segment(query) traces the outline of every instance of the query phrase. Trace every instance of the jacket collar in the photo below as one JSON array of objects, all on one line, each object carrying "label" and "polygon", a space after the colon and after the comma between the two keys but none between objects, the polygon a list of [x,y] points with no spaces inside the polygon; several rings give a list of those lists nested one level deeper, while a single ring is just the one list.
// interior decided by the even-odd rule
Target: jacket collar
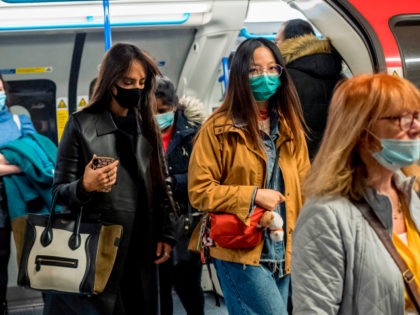
[{"label": "jacket collar", "polygon": [[197,129],[197,125],[193,125],[186,117],[183,111],[178,110],[177,112],[176,110],[175,125],[175,130],[180,132],[183,133],[185,132],[189,134],[190,133]]},{"label": "jacket collar", "polygon": [[[251,144],[248,140],[247,132],[245,128],[247,123],[237,118],[226,117],[224,114],[220,113],[218,115],[214,116],[213,121],[214,131],[216,135],[220,135],[226,133],[237,133],[243,138],[246,145],[250,150],[255,152],[259,155],[265,160],[265,154],[259,149]],[[276,142],[276,147],[278,148],[284,143],[293,139],[293,137],[290,129],[286,122],[281,115],[279,119],[280,123],[280,135]]]},{"label": "jacket collar", "polygon": [[111,112],[107,110],[104,110],[99,113],[99,117],[96,122],[96,125],[97,135],[100,136],[110,133],[114,132],[118,129],[114,122],[112,118]]},{"label": "jacket collar", "polygon": [[[413,188],[415,177],[407,177],[401,173],[397,173],[393,176],[393,180],[397,188],[403,195],[408,206],[411,217],[417,228],[420,232],[420,200]],[[383,225],[388,229],[389,233],[392,233],[392,207],[390,199],[384,195],[378,194],[376,190],[372,188],[368,188],[365,193],[365,199],[373,210]]]},{"label": "jacket collar", "polygon": [[[219,131],[219,133],[232,131],[232,128],[243,130],[248,124],[240,118],[236,117],[228,118],[222,114],[220,114],[214,118],[214,122],[215,127],[219,127]],[[293,137],[290,129],[287,123],[281,115],[279,119],[280,123],[280,133],[282,137],[286,140],[292,140]]]},{"label": "jacket collar", "polygon": [[[104,110],[99,113],[99,118],[96,122],[96,125],[97,135],[100,136],[111,133],[115,132],[118,128],[114,122],[113,118],[112,117],[112,113],[108,110]],[[136,118],[137,128],[137,132],[141,134],[141,129],[137,120]]]},{"label": "jacket collar", "polygon": [[8,110],[6,106],[1,112],[0,110],[0,122],[4,122],[12,119],[12,115]]},{"label": "jacket collar", "polygon": [[287,64],[291,62],[304,56],[319,54],[332,53],[332,48],[329,39],[319,39],[314,35],[308,34],[302,36],[291,38],[283,41],[279,46],[282,55],[286,63]]}]

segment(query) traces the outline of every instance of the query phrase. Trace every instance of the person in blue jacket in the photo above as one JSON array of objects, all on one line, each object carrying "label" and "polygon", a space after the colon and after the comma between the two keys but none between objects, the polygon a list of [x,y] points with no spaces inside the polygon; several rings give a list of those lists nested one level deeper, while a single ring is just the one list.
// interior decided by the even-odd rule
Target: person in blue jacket
[{"label": "person in blue jacket", "polygon": [[[7,305],[6,298],[8,277],[7,270],[10,254],[10,242],[11,230],[10,219],[8,213],[6,195],[3,184],[3,176],[21,172],[20,167],[10,164],[4,155],[0,154],[0,314],[6,314],[7,310]],[[8,109],[8,87],[1,74],[0,75],[0,147],[24,135],[36,132],[34,127],[29,117],[25,115],[12,115]]]},{"label": "person in blue jacket", "polygon": [[172,315],[173,311],[172,296],[172,287],[174,287],[188,315],[197,315],[204,314],[204,296],[201,284],[202,265],[200,255],[189,251],[188,244],[191,233],[195,226],[199,222],[201,217],[197,211],[191,208],[188,198],[187,182],[189,158],[192,150],[193,140],[204,119],[203,107],[201,101],[191,96],[178,98],[174,85],[168,77],[159,76],[157,80],[157,87],[155,93],[157,106],[155,117],[160,128],[166,158],[175,201],[177,202],[180,212],[180,218],[177,225],[178,235],[178,242],[174,248],[172,258],[160,266],[161,315]]}]

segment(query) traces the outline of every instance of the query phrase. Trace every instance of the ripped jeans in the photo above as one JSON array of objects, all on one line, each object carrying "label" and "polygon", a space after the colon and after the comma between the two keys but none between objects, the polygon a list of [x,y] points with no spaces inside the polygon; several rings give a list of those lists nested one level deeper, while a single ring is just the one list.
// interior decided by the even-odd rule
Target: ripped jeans
[{"label": "ripped jeans", "polygon": [[266,265],[262,264],[258,266],[247,265],[214,259],[214,263],[217,273],[218,278],[224,297],[227,308],[230,315],[258,315],[262,314],[267,315],[288,315],[287,304],[290,292],[290,274],[280,278],[277,273],[274,274]]}]

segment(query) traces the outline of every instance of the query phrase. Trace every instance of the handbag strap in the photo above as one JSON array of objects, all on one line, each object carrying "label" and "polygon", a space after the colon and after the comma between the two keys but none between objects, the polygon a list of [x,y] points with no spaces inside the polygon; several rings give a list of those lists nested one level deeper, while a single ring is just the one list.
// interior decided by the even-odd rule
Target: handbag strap
[{"label": "handbag strap", "polygon": [[383,244],[388,251],[400,270],[402,274],[407,291],[418,313],[420,314],[420,295],[417,290],[416,285],[414,280],[415,276],[408,267],[397,251],[387,230],[380,221],[369,205],[365,202],[355,202],[356,207],[358,208],[373,229],[376,233]]},{"label": "handbag strap", "polygon": [[[55,208],[57,203],[58,191],[56,191],[53,195],[50,210],[50,212],[47,224],[40,236],[40,241],[43,246],[48,246],[52,242],[53,238],[53,224],[55,220],[56,214]],[[80,229],[81,221],[83,213],[83,207],[80,207],[80,210],[76,217],[74,224],[73,232],[69,239],[68,244],[71,249],[74,250],[80,247],[81,243]]]}]

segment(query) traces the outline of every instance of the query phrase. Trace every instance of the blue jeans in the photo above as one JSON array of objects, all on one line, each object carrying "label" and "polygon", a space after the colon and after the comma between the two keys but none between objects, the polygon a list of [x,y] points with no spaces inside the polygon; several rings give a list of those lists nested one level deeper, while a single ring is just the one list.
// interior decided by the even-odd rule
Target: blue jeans
[{"label": "blue jeans", "polygon": [[275,315],[287,315],[287,304],[290,291],[290,274],[281,278],[275,277],[269,269],[265,265],[255,266],[235,263],[214,259],[214,263],[229,315],[250,315],[254,314]]}]

